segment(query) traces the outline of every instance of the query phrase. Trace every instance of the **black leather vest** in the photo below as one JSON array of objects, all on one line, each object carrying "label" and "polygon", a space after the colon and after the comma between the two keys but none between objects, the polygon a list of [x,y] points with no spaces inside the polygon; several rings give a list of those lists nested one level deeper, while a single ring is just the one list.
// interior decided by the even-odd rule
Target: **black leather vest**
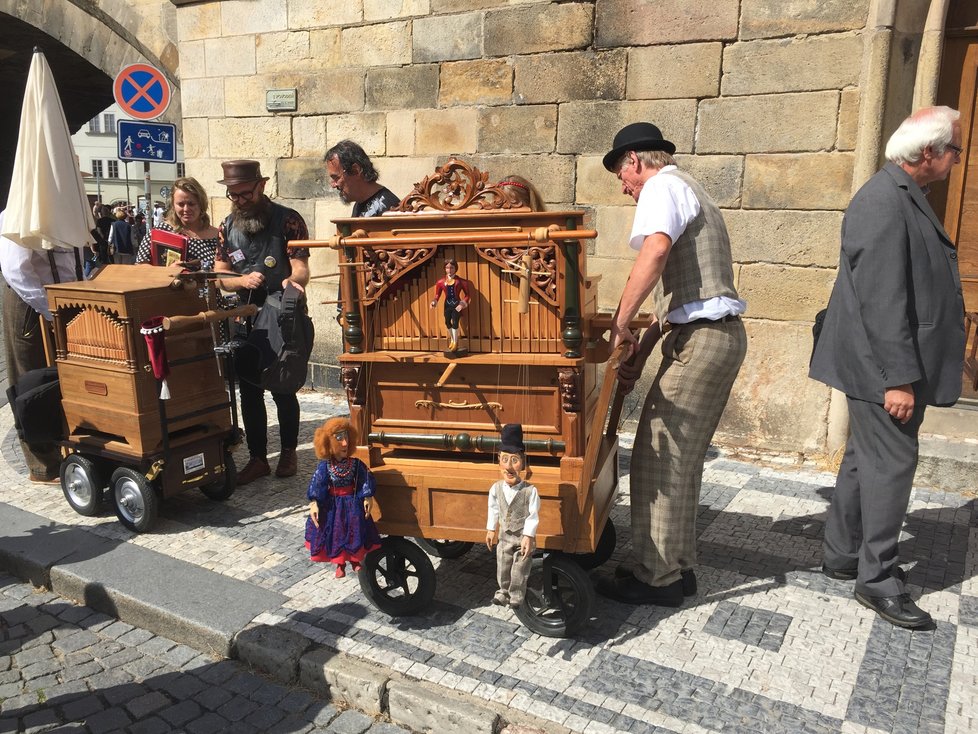
[{"label": "black leather vest", "polygon": [[292,210],[270,201],[271,214],[268,226],[260,232],[252,234],[244,233],[233,227],[233,213],[224,220],[225,246],[231,268],[238,274],[260,272],[265,278],[266,288],[265,293],[255,295],[263,302],[266,293],[277,293],[282,291],[282,281],[291,276],[292,271],[287,252],[287,243],[284,231],[284,222]]}]

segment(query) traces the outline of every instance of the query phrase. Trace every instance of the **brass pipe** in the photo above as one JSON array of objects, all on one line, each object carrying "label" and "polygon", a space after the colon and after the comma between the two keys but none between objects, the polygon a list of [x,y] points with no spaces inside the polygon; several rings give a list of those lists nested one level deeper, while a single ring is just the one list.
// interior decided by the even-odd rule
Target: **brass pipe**
[{"label": "brass pipe", "polygon": [[402,236],[366,237],[339,236],[328,240],[299,240],[290,242],[290,247],[329,247],[336,248],[344,246],[395,247],[447,244],[496,244],[517,243],[536,244],[554,241],[592,239],[598,235],[595,230],[556,230],[540,227],[531,231],[519,232],[442,234],[433,234],[425,236]]}]

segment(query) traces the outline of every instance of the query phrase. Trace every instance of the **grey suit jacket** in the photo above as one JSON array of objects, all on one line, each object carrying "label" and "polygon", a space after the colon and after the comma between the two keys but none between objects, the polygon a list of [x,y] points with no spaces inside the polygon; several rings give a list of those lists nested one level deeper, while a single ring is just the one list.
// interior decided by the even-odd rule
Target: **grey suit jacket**
[{"label": "grey suit jacket", "polygon": [[883,403],[885,389],[912,383],[917,404],[952,405],[961,395],[964,348],[964,308],[956,249],[918,186],[903,169],[889,162],[857,192],[844,215],[839,271],[810,368],[809,376],[860,400]]}]

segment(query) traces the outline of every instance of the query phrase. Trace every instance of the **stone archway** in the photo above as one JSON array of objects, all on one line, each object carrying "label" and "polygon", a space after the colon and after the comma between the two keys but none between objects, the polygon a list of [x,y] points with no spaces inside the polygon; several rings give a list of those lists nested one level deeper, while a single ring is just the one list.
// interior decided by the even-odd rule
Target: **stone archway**
[{"label": "stone archway", "polygon": [[166,116],[168,121],[179,122],[181,117],[180,93],[177,74],[179,59],[176,42],[175,7],[167,0],[134,4],[120,0],[109,0],[98,5],[82,0],[0,0],[0,97],[13,113],[0,118],[0,208],[5,203],[19,126],[19,112],[33,47],[38,46],[44,51],[53,70],[70,128],[75,131],[112,102],[111,84],[114,77],[127,64],[140,62],[154,65],[166,74],[172,87],[171,104]]}]

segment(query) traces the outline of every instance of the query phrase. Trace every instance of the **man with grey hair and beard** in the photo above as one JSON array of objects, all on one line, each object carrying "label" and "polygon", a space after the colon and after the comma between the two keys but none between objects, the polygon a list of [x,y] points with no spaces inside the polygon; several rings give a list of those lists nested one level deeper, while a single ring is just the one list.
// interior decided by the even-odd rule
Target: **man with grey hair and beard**
[{"label": "man with grey hair and beard", "polygon": [[[268,178],[262,176],[259,163],[250,159],[222,162],[224,178],[218,182],[226,187],[232,210],[220,227],[220,242],[215,254],[215,271],[237,274],[221,279],[221,288],[240,292],[243,302],[262,306],[268,296],[282,293],[289,283],[302,291],[309,281],[308,248],[289,247],[289,242],[308,239],[308,229],[302,217],[296,211],[273,202],[264,193]],[[263,388],[243,379],[239,381],[242,415],[250,457],[248,464],[238,473],[237,485],[244,485],[272,473],[267,458],[267,420]],[[295,394],[272,392],[277,409],[282,451],[274,474],[281,478],[295,476],[297,469],[296,447],[298,442],[299,404]]]}]

